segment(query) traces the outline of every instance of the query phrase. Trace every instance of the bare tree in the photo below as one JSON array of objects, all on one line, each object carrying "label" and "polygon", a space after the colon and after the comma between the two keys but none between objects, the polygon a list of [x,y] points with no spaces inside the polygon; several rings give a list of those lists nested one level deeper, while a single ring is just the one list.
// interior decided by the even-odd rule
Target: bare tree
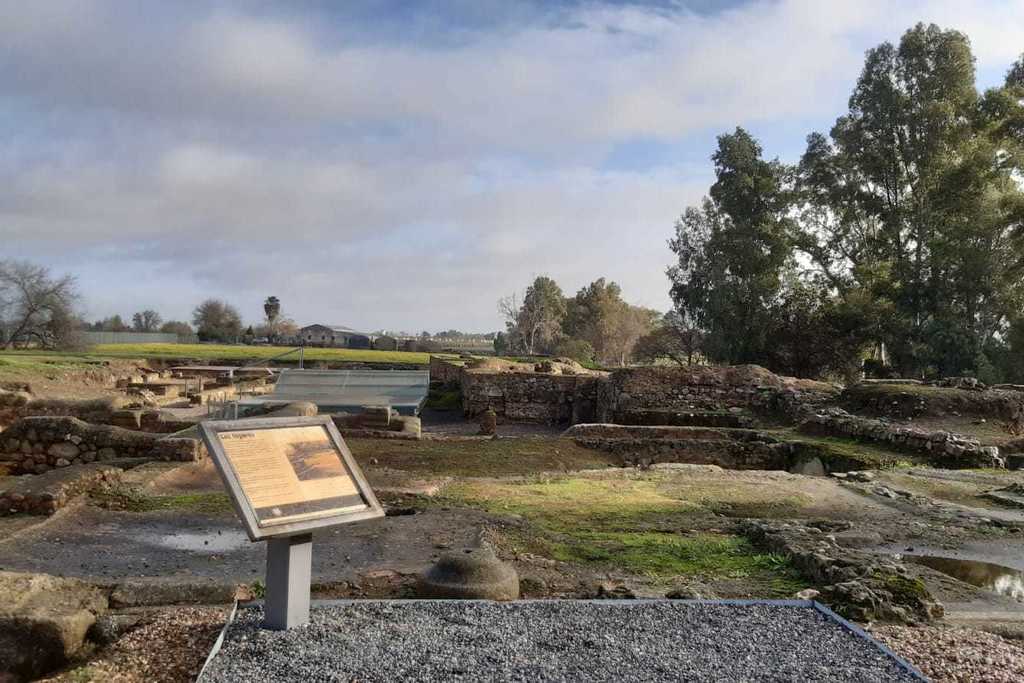
[{"label": "bare tree", "polygon": [[58,278],[53,277],[48,268],[22,261],[0,261],[0,326],[5,330],[4,347],[9,349],[19,345],[25,346],[36,345],[46,348],[63,348],[77,345],[76,334],[78,323],[74,308],[78,298],[74,278],[68,275]]},{"label": "bare tree", "polygon": [[132,327],[135,332],[154,332],[158,330],[162,324],[162,318],[156,311],[149,309],[134,313]]}]

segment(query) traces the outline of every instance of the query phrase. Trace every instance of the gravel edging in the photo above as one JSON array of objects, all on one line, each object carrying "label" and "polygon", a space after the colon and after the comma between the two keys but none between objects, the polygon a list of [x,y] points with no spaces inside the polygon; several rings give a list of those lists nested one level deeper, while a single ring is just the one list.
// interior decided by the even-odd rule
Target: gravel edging
[{"label": "gravel edging", "polygon": [[539,681],[642,681],[665,680],[704,681],[914,681],[920,679],[880,647],[819,610],[797,603],[668,601],[565,601],[486,602],[482,601],[356,601],[314,604],[309,625],[278,633],[261,629],[262,609],[257,606],[240,609],[236,621],[227,628],[223,646],[208,665],[201,683],[288,681],[455,681],[462,680]]}]

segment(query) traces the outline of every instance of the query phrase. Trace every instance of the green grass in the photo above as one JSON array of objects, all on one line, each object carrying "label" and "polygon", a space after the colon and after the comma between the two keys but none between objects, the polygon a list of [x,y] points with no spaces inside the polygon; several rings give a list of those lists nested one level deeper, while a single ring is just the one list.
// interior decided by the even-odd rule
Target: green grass
[{"label": "green grass", "polygon": [[[208,344],[155,344],[98,344],[84,352],[76,353],[52,352],[33,350],[0,351],[0,368],[39,370],[58,368],[72,369],[100,363],[107,359],[185,359],[211,361],[257,361],[281,354],[295,347],[259,346]],[[304,360],[315,362],[371,362],[425,365],[429,363],[430,353],[328,348],[305,348]],[[284,357],[282,361],[298,361],[298,352]]]},{"label": "green grass", "polygon": [[562,561],[589,564],[613,565],[633,573],[656,577],[679,576],[699,576],[707,578],[748,578],[755,574],[789,568],[784,557],[758,552],[747,539],[736,536],[706,533],[691,535],[649,532],[582,532],[569,540],[552,542],[550,546],[553,558]]},{"label": "green grass", "polygon": [[[617,461],[615,456],[579,446],[569,439],[521,438],[450,441],[378,439],[347,438],[346,442],[361,465],[368,468],[388,468],[416,473],[464,477],[491,477],[535,474],[544,471],[569,471],[605,467]],[[376,459],[376,464],[370,464],[370,458]]]},{"label": "green grass", "polygon": [[84,354],[74,354],[39,352],[13,351],[1,351],[0,356],[0,371],[17,373],[21,372],[32,373],[80,369],[101,364],[103,360]]},{"label": "green grass", "polygon": [[802,442],[820,447],[826,457],[831,453],[838,457],[863,462],[865,469],[903,467],[926,462],[925,454],[901,452],[876,443],[856,441],[849,439],[828,436],[808,435],[791,428],[776,430],[768,430],[768,432],[784,440]]},{"label": "green grass", "polygon": [[217,515],[227,513],[234,509],[227,494],[223,492],[211,492],[163,495],[150,495],[125,486],[121,486],[105,490],[96,491],[91,494],[94,501],[104,508],[134,512],[175,511],[201,513]]},{"label": "green grass", "polygon": [[[99,344],[91,348],[90,354],[101,356],[121,358],[156,358],[214,360],[254,360],[267,359],[285,352],[295,347],[230,345],[222,344],[155,344]],[[344,361],[419,364],[424,365],[429,363],[429,353],[396,351],[383,351],[355,349],[321,348],[305,348],[304,359],[310,361]],[[298,353],[287,356],[282,360],[298,360]]]},{"label": "green grass", "polygon": [[425,407],[431,409],[449,411],[461,410],[462,406],[462,397],[460,389],[443,389],[431,388],[428,394]]},{"label": "green grass", "polygon": [[709,481],[687,481],[687,477],[651,473],[609,478],[561,476],[520,481],[483,481],[461,482],[450,485],[433,504],[474,506],[495,514],[516,514],[531,523],[527,529],[513,529],[505,532],[513,544],[525,550],[557,560],[605,569],[616,569],[660,580],[672,577],[699,578],[703,580],[748,580],[769,595],[788,595],[806,586],[784,557],[759,552],[746,538],[726,533],[688,533],[695,515],[707,515],[723,506],[785,506],[787,515],[800,508],[804,501],[795,496],[782,496],[759,484],[739,485]]}]

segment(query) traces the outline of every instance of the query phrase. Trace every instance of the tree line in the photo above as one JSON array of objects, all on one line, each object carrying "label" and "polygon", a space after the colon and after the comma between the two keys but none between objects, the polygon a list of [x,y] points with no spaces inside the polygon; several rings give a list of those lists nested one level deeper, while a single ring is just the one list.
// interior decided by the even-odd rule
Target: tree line
[{"label": "tree line", "polygon": [[130,326],[119,314],[89,323],[77,312],[81,299],[74,279],[71,275],[56,276],[46,267],[22,261],[0,261],[0,348],[78,349],[84,345],[80,331],[139,332],[160,332],[189,336],[195,333],[201,341],[235,342],[256,338],[264,338],[271,342],[287,340],[296,335],[299,329],[292,320],[283,314],[280,300],[274,295],[264,301],[264,318],[260,323],[245,327],[237,308],[223,300],[212,298],[204,300],[193,311],[191,323],[164,319],[156,310],[146,309],[132,314]]},{"label": "tree line", "polygon": [[623,365],[631,360],[638,342],[656,326],[660,314],[652,309],[631,305],[622,299],[620,286],[601,278],[580,289],[574,297],[566,297],[558,284],[549,276],[538,276],[527,288],[521,299],[516,294],[499,300],[499,310],[505,319],[506,331],[495,336],[494,346],[497,355],[550,355],[567,357],[583,362],[596,362],[606,365]]},{"label": "tree line", "polygon": [[1024,380],[1024,56],[1010,68],[1002,85],[979,93],[975,83],[975,61],[966,35],[921,23],[905,33],[897,46],[886,42],[869,51],[845,112],[827,134],[812,132],[798,164],[765,159],[759,142],[743,128],[721,135],[712,158],[716,179],[702,203],[684,210],[669,245],[677,260],[668,270],[675,309],[666,339],[677,351],[696,344],[700,354],[717,363],[759,363],[777,371],[804,377],[856,374],[865,360],[873,372],[918,377],[971,374],[988,382]]}]

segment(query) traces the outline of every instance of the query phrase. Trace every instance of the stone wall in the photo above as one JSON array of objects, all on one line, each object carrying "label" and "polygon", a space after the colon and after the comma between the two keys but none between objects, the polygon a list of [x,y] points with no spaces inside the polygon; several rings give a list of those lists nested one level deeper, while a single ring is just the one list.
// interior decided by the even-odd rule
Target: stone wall
[{"label": "stone wall", "polygon": [[491,408],[501,417],[512,420],[552,424],[560,424],[593,421],[600,385],[606,378],[602,375],[582,375],[550,374],[539,372],[493,372],[485,370],[467,369],[461,372],[460,377],[464,414],[472,418]]},{"label": "stone wall", "polygon": [[456,362],[431,355],[429,367],[429,382],[434,383],[450,384],[454,385],[460,382],[461,373],[464,367],[464,363]]},{"label": "stone wall", "polygon": [[754,430],[701,427],[657,426],[626,426],[606,424],[578,424],[568,429],[564,435],[583,447],[614,454],[621,459],[620,465],[648,465],[668,462],[698,464],[712,464],[731,469],[750,469],[783,470],[790,466],[790,454],[786,444],[768,434]]},{"label": "stone wall", "polygon": [[1010,388],[964,388],[960,386],[936,386],[920,384],[881,382],[863,382],[843,390],[841,398],[842,404],[849,410],[877,416],[896,417],[900,418],[926,416],[942,417],[951,416],[972,416],[999,419],[1012,419],[1024,412],[1024,393]]},{"label": "stone wall", "polygon": [[0,462],[5,462],[16,473],[42,473],[52,469],[85,463],[109,461],[124,458],[144,458],[167,461],[196,461],[205,458],[205,449],[199,440],[179,438],[161,438],[157,435],[132,431],[107,425],[93,425],[73,417],[26,417],[18,420],[0,434]]},{"label": "stone wall", "polygon": [[811,416],[799,425],[799,431],[809,434],[840,437],[882,443],[897,450],[925,455],[930,463],[935,466],[956,469],[980,467],[1004,467],[1005,463],[997,447],[981,445],[977,440],[949,432],[941,431],[930,432],[881,420],[852,415],[840,409],[833,408],[824,413]]},{"label": "stone wall", "polygon": [[80,400],[36,399],[25,393],[13,393],[5,392],[0,398],[0,412],[4,413],[0,419],[0,426],[10,423],[19,418],[30,416],[63,416],[74,417],[88,422],[110,424],[113,414],[131,403],[127,399],[119,397],[104,399]]},{"label": "stone wall", "polygon": [[9,486],[4,490],[0,490],[0,515],[23,513],[38,515],[52,515],[78,496],[102,487],[111,486],[120,482],[122,469],[98,463],[92,463],[55,469],[36,476],[25,476],[11,478]]},{"label": "stone wall", "polygon": [[781,377],[757,366],[738,366],[718,367],[694,366],[690,367],[650,367],[628,368],[614,371],[602,389],[597,414],[599,420],[605,422],[630,421],[632,416],[642,411],[668,411],[672,412],[745,410],[794,417],[835,399],[839,389],[825,383]]}]

